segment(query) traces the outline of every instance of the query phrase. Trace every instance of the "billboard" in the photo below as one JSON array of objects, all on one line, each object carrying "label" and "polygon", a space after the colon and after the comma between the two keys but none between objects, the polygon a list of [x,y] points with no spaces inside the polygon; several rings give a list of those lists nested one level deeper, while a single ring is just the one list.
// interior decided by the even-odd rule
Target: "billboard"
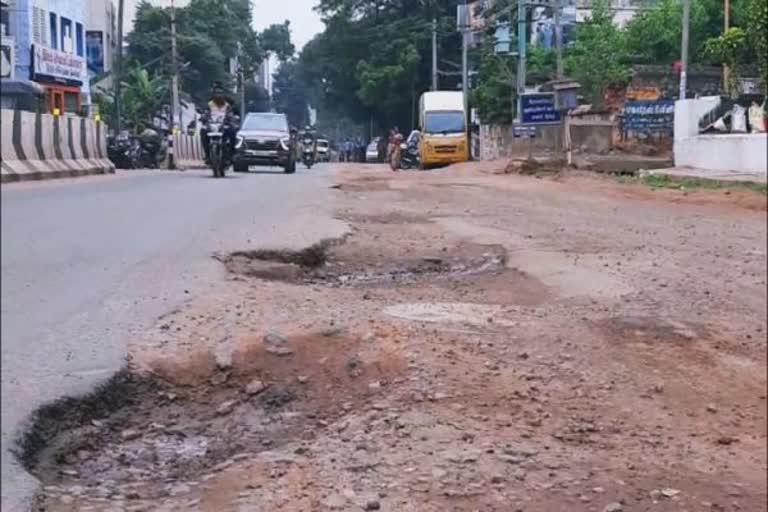
[{"label": "billboard", "polygon": [[86,53],[87,67],[89,74],[97,75],[104,74],[105,68],[104,31],[86,31]]}]

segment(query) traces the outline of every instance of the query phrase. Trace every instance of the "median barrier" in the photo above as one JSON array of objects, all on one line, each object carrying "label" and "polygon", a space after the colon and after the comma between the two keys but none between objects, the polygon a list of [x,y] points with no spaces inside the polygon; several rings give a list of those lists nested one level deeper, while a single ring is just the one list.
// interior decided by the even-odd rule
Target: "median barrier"
[{"label": "median barrier", "polygon": [[175,134],[173,137],[174,155],[176,167],[180,169],[186,169],[205,168],[204,155],[200,136],[196,134],[192,135],[184,134]]},{"label": "median barrier", "polygon": [[20,181],[114,173],[116,167],[108,160],[106,145],[106,126],[99,122],[89,119],[72,115],[57,116],[17,110],[1,109],[0,142],[2,146],[0,154],[1,182]]}]

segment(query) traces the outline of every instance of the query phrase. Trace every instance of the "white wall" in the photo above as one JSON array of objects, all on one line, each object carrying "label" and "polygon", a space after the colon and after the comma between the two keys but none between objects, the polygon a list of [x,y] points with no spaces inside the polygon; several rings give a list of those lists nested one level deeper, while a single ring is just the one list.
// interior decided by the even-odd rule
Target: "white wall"
[{"label": "white wall", "polygon": [[674,158],[676,167],[687,167],[718,172],[737,172],[766,174],[768,163],[768,139],[765,133],[749,134],[721,134],[703,135],[699,134],[699,119],[719,104],[720,97],[706,97],[697,99],[679,100],[675,103],[674,143]]}]

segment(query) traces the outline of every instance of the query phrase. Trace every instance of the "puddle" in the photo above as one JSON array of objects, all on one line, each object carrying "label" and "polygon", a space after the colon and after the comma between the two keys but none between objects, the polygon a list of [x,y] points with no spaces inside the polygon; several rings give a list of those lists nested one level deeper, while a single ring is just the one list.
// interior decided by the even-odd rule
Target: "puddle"
[{"label": "puddle", "polygon": [[259,338],[242,344],[232,357],[232,365],[225,368],[208,363],[216,359],[209,354],[190,354],[187,363],[157,361],[147,371],[125,370],[89,396],[63,399],[36,412],[32,425],[19,444],[19,457],[27,469],[43,483],[42,501],[74,496],[79,500],[124,499],[128,490],[136,501],[166,498],[171,487],[181,482],[197,482],[241,457],[308,439],[343,416],[366,407],[366,403],[390,391],[391,382],[406,369],[405,361],[397,354],[343,333],[321,333]]}]

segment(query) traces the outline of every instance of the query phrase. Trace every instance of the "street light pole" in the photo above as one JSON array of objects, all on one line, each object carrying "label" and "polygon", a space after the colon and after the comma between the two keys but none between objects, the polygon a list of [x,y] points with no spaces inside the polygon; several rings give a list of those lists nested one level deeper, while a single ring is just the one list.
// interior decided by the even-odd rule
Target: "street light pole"
[{"label": "street light pole", "polygon": [[553,9],[555,29],[556,66],[556,75],[558,80],[562,80],[564,76],[563,65],[562,45],[563,41],[561,19],[560,17],[561,13],[561,5],[560,0],[553,0]]},{"label": "street light pole", "polygon": [[[730,0],[724,0],[724,34],[729,30],[730,26]],[[727,64],[723,64],[723,84],[726,94],[728,94],[730,89],[729,85],[730,79],[730,70]]]},{"label": "street light pole", "polygon": [[686,99],[687,85],[688,52],[689,40],[690,18],[690,0],[683,0],[682,36],[681,61],[680,82],[679,99]]},{"label": "street light pole", "polygon": [[121,98],[122,73],[123,33],[124,0],[118,0],[117,39],[117,51],[115,57],[115,72],[113,72],[115,104],[115,113],[116,119],[115,128],[118,134],[122,128],[122,96]]},{"label": "street light pole", "polygon": [[432,91],[436,91],[438,88],[438,65],[437,60],[438,56],[437,45],[437,30],[438,24],[436,19],[433,19],[432,24]]},{"label": "street light pole", "polygon": [[173,141],[176,121],[175,119],[176,109],[179,108],[179,94],[178,71],[177,41],[176,32],[176,18],[174,1],[171,0],[171,28],[172,88],[172,96],[170,110],[170,118],[169,127],[170,131],[169,138],[168,169],[176,169],[174,146]]}]

